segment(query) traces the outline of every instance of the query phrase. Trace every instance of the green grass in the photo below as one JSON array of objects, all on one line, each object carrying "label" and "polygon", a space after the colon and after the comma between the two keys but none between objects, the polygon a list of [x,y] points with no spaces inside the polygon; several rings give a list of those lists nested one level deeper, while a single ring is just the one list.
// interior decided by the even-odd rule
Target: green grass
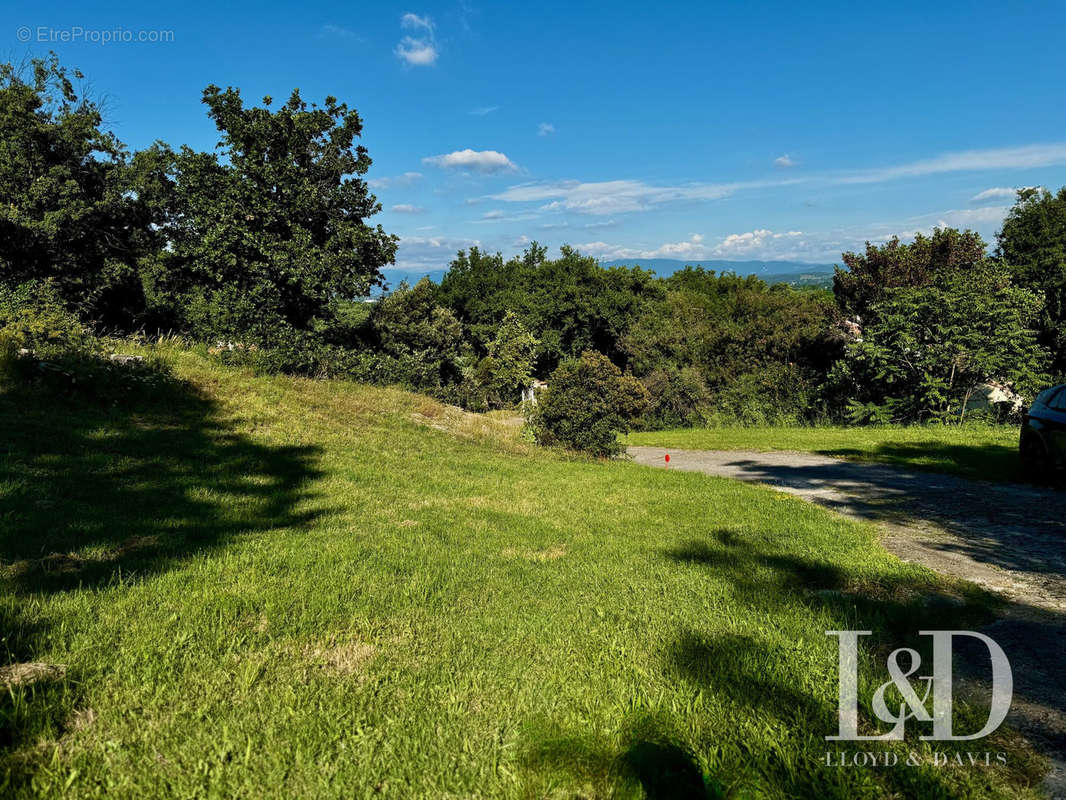
[{"label": "green grass", "polygon": [[631,433],[626,439],[628,445],[646,445],[680,449],[745,450],[763,451],[784,450],[811,452],[857,460],[878,462],[955,474],[992,481],[1017,481],[1022,479],[1018,457],[1018,430],[1016,426],[975,424],[960,426],[787,427],[692,428]]},{"label": "green grass", "polygon": [[[821,765],[836,724],[836,648],[826,629],[870,628],[885,647],[919,643],[918,629],[965,627],[987,617],[990,600],[973,587],[947,585],[925,569],[900,563],[877,545],[874,529],[766,489],[697,475],[570,458],[523,445],[504,421],[460,415],[417,395],[350,384],[252,376],[175,349],[167,355],[186,384],[147,406],[101,407],[9,389],[0,393],[0,619],[4,631],[0,661],[66,664],[64,677],[9,687],[0,698],[0,795],[67,797],[850,797],[1033,797],[1045,763],[1003,730],[979,748],[1009,753],[1007,769],[839,769]],[[866,697],[883,681],[883,652],[863,655],[862,680]],[[864,743],[865,748],[932,753],[915,728],[905,743]],[[928,601],[946,592],[965,598],[965,607]]]}]

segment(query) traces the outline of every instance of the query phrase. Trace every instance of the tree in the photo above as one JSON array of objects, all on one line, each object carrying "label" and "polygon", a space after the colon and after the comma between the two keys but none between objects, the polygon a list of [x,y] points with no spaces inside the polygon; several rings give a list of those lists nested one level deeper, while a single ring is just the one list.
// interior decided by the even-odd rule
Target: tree
[{"label": "tree", "polygon": [[146,270],[154,303],[178,310],[187,325],[200,335],[223,334],[269,341],[287,329],[306,330],[337,300],[367,295],[372,286],[382,284],[381,267],[394,261],[397,239],[365,221],[381,208],[361,177],[372,163],[364,146],[352,146],[363,129],[358,114],[332,97],[326,97],[323,106],[307,105],[295,90],[285,105],[272,112],[270,96],[263,99],[263,107],[245,107],[239,91],[208,86],[202,98],[221,136],[219,153],[199,153],[186,147],[175,153],[160,143],[141,157],[139,174],[160,215],[167,246]]},{"label": "tree", "polygon": [[411,288],[404,284],[376,304],[369,318],[369,324],[376,337],[379,349],[386,354],[412,365],[407,381],[413,387],[425,389],[437,388],[458,381],[460,377],[464,352],[463,327],[450,310],[435,303],[435,292],[432,282],[424,277],[415,287]]},{"label": "tree", "polygon": [[514,312],[508,312],[501,323],[494,340],[489,344],[488,354],[478,365],[478,382],[482,385],[490,405],[499,407],[514,406],[523,390],[531,385],[538,341],[525,327]]},{"label": "tree", "polygon": [[1041,343],[1052,352],[1054,370],[1058,376],[1066,376],[1066,186],[1053,195],[1045,189],[1030,188],[1020,191],[1015,205],[1009,212],[997,237],[999,257],[1008,265],[1017,284],[1044,293],[1045,303],[1037,324]]},{"label": "tree", "polygon": [[144,307],[135,265],[150,241],[148,222],[136,195],[128,193],[125,146],[111,133],[101,130],[102,116],[99,106],[79,93],[74,84],[84,76],[61,66],[54,52],[46,59],[33,59],[26,68],[0,63],[0,219],[0,283],[9,286],[47,279],[64,303],[83,318],[101,321],[108,326],[129,327]]},{"label": "tree", "polygon": [[1030,397],[1046,379],[1047,354],[1038,344],[1031,324],[1041,308],[1041,298],[1036,293],[1012,285],[1008,271],[987,261],[972,272],[946,275],[930,286],[891,288],[871,309],[871,322],[865,326],[862,339],[848,345],[845,358],[836,365],[833,378],[846,384],[855,421],[908,422],[942,419],[960,413],[976,385],[996,378],[1013,384],[1019,392]]},{"label": "tree", "polygon": [[530,423],[538,442],[545,445],[559,445],[587,452],[597,456],[609,456],[622,451],[615,435],[628,431],[633,421],[646,411],[650,401],[647,392],[637,379],[624,375],[605,355],[592,351],[587,351],[578,358],[563,361],[550,377],[548,385],[531,415]]},{"label": "tree", "polygon": [[458,254],[441,283],[439,298],[470,328],[480,355],[485,353],[505,316],[512,311],[539,341],[536,370],[540,374],[548,374],[563,358],[573,357],[588,349],[598,350],[623,367],[627,356],[618,344],[647,301],[661,296],[661,290],[653,274],[640,269],[602,268],[596,260],[564,245],[557,260],[547,259],[545,248],[533,241],[522,255],[505,262],[499,254],[489,255],[475,248]]},{"label": "tree", "polygon": [[871,306],[883,297],[888,289],[927,286],[941,275],[972,270],[985,258],[985,243],[976,232],[937,227],[929,237],[917,233],[912,244],[902,244],[896,236],[880,247],[867,242],[865,255],[847,252],[841,256],[847,271],[839,268],[835,270],[833,290],[840,308],[847,314],[860,317],[865,324]]},{"label": "tree", "polygon": [[836,324],[839,313],[827,292],[800,291],[787,286],[770,286],[753,276],[743,277],[688,267],[663,281],[667,289],[664,299],[650,302],[621,341],[633,373],[654,389],[655,405],[650,425],[677,424],[682,420],[693,420],[714,407],[726,414],[753,420],[809,416],[815,410],[810,397],[842,350],[842,337]]}]

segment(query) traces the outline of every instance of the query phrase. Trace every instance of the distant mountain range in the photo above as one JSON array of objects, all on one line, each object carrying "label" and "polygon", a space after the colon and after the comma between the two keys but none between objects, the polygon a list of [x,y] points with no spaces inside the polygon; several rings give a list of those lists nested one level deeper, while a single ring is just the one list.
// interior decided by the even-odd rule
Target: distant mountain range
[{"label": "distant mountain range", "polygon": [[[690,261],[671,259],[618,259],[601,262],[604,267],[640,267],[654,272],[661,277],[667,277],[687,266],[700,267],[718,272],[732,272],[742,276],[755,275],[768,283],[785,283],[795,286],[831,286],[834,265],[825,263],[811,263],[788,261],[741,261],[719,260]],[[401,269],[386,269],[384,272],[390,292],[405,281],[412,286],[425,277],[439,284],[447,270],[443,269],[424,271]]]},{"label": "distant mountain range", "polygon": [[698,267],[719,272],[733,272],[739,275],[756,275],[760,277],[790,275],[801,273],[832,273],[834,264],[796,262],[792,261],[747,261],[713,260],[693,261],[670,259],[617,259],[600,262],[606,267],[613,267],[617,266],[630,267],[638,266],[653,271],[661,277],[666,277],[688,266]]}]

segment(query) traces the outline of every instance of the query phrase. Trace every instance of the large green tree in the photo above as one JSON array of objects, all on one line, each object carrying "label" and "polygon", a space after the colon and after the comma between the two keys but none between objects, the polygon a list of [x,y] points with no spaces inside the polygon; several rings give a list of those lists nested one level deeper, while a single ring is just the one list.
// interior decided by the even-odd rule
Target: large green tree
[{"label": "large green tree", "polygon": [[1010,268],[1016,283],[1043,293],[1045,302],[1038,321],[1041,342],[1052,351],[1054,369],[1058,376],[1066,376],[1066,186],[1054,194],[1044,189],[1031,188],[1020,191],[1017,202],[1008,214],[998,237],[998,254]]},{"label": "large green tree", "polygon": [[397,240],[366,220],[381,209],[362,177],[372,163],[364,146],[354,144],[363,129],[358,113],[329,96],[321,106],[306,104],[297,90],[275,111],[270,96],[259,106],[246,107],[238,90],[208,86],[202,98],[222,138],[215,153],[200,153],[186,147],[175,153],[162,144],[139,156],[138,174],[159,215],[167,245],[144,271],[151,302],[173,313],[199,334],[226,334],[269,341],[288,328],[305,331],[337,301],[363,295],[382,282],[381,268],[394,260]]},{"label": "large green tree", "polygon": [[102,129],[101,107],[80,93],[76,83],[83,78],[80,72],[62,67],[54,53],[47,58],[33,60],[21,67],[8,63],[0,64],[0,283],[11,286],[30,281],[48,280],[64,303],[83,316],[111,327],[129,327],[144,306],[135,265],[150,245],[152,239],[145,207],[128,187],[125,148],[113,134]]},{"label": "large green tree", "polygon": [[871,306],[882,298],[889,289],[930,285],[939,275],[969,271],[984,259],[986,246],[978,233],[938,227],[929,237],[917,233],[912,243],[901,243],[897,236],[880,246],[867,242],[865,254],[846,252],[841,256],[846,269],[836,268],[833,290],[842,311],[865,321]]},{"label": "large green tree", "polygon": [[412,288],[403,284],[396,290],[376,303],[368,321],[374,336],[377,349],[390,357],[403,360],[408,366],[408,383],[419,388],[434,389],[460,380],[465,347],[463,327],[451,310],[436,303],[434,286],[428,278],[424,278]]},{"label": "large green tree", "polygon": [[1030,399],[1046,379],[1047,352],[1039,346],[1032,324],[1041,308],[1043,299],[1036,293],[1013,285],[1008,271],[991,262],[982,262],[972,271],[946,274],[930,285],[890,288],[873,306],[862,337],[848,345],[845,357],[835,366],[834,381],[845,383],[855,421],[906,422],[933,420],[960,415],[973,389],[979,384],[994,379],[1008,382]]},{"label": "large green tree", "polygon": [[499,254],[489,255],[475,248],[458,254],[440,285],[441,302],[451,307],[472,332],[480,353],[484,355],[507,314],[512,311],[538,340],[537,373],[545,376],[562,360],[592,349],[606,355],[623,367],[627,356],[620,346],[621,339],[649,299],[660,298],[662,291],[652,273],[638,269],[602,268],[596,260],[564,245],[557,259],[548,259],[546,249],[533,241],[521,256],[505,261]]}]

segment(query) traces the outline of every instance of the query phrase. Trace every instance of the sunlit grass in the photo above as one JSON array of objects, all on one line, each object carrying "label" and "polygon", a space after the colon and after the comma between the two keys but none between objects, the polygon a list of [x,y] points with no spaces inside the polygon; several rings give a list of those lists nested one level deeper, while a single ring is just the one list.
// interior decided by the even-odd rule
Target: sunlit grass
[{"label": "sunlit grass", "polygon": [[[823,767],[825,740],[836,726],[836,651],[826,629],[873,629],[885,645],[916,644],[918,628],[959,627],[985,617],[989,598],[887,555],[871,528],[762,488],[701,476],[563,456],[530,447],[505,418],[468,418],[418,395],[345,383],[256,377],[170,346],[166,354],[189,387],[145,408],[94,407],[9,390],[0,394],[0,567],[7,592],[0,601],[6,661],[66,665],[63,678],[10,687],[0,703],[0,795],[95,797],[699,797],[1031,796],[1043,764],[1005,731],[981,747],[1010,753],[1009,768],[985,770],[843,770]],[[965,607],[927,602],[946,592],[966,600]],[[894,748],[931,752],[916,738]]]}]

